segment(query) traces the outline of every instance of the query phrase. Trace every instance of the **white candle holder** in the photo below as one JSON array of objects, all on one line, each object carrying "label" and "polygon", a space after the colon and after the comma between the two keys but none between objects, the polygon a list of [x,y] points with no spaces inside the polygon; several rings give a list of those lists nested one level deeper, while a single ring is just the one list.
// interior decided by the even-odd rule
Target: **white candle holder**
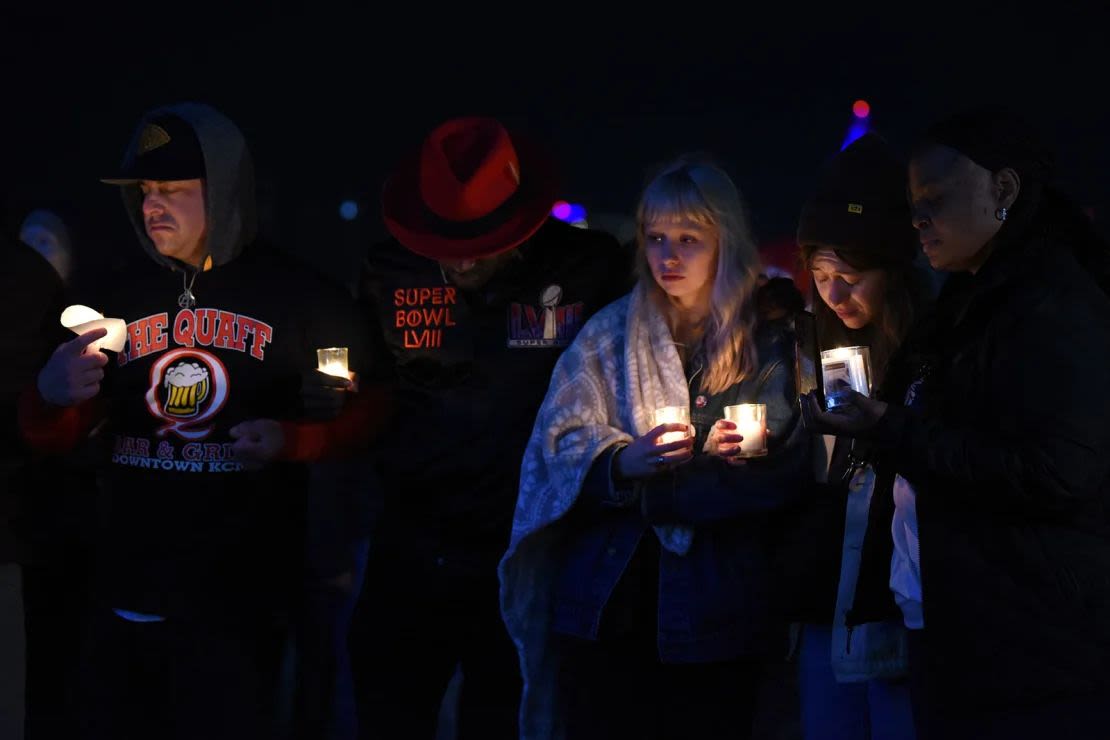
[{"label": "white candle holder", "polygon": [[846,403],[845,395],[839,381],[843,381],[853,390],[865,396],[871,396],[871,366],[869,348],[865,346],[853,346],[821,351],[821,361],[826,410],[832,410]]},{"label": "white candle holder", "polygon": [[323,348],[317,349],[318,365],[318,371],[333,376],[349,379],[348,356],[348,348],[344,347],[334,347],[330,348]]},{"label": "white candle holder", "polygon": [[658,439],[658,444],[665,444],[681,440],[693,435],[693,430],[690,424],[690,414],[688,406],[673,406],[660,408],[654,411],[654,426],[666,423],[681,423],[687,425],[687,432],[676,431],[663,433]]},{"label": "white candle holder", "polygon": [[741,458],[750,458],[766,456],[767,452],[766,404],[758,404],[747,403],[728,406],[724,408],[725,419],[734,423],[737,427],[736,432],[744,437],[739,445],[740,452],[735,456]]}]

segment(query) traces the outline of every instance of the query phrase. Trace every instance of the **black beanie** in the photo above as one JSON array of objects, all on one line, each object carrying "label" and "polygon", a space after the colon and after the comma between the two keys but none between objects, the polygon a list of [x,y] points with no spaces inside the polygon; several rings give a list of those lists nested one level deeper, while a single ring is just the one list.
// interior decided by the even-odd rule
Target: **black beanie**
[{"label": "black beanie", "polygon": [[833,249],[851,265],[856,255],[860,267],[906,265],[914,260],[919,249],[906,196],[906,166],[881,137],[873,133],[867,133],[840,152],[827,164],[819,177],[815,192],[802,209],[797,232],[798,245],[817,245]]}]

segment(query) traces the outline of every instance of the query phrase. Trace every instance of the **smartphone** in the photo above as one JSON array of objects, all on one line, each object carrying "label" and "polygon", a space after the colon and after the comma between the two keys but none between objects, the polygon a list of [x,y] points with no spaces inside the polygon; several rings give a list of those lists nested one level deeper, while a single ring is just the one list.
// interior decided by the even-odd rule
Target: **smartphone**
[{"label": "smartphone", "polygon": [[825,408],[824,387],[817,337],[815,314],[804,310],[796,313],[794,319],[795,355],[795,374],[797,393],[802,394],[814,391],[820,408]]}]

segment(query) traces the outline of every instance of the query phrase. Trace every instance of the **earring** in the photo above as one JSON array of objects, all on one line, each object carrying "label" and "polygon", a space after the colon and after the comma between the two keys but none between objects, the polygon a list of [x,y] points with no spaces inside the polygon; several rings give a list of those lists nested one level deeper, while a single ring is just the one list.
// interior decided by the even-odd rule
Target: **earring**
[{"label": "earring", "polygon": [[1008,211],[1006,207],[1001,207],[996,210],[995,215],[996,219],[1001,222],[1005,222],[1008,216]]}]

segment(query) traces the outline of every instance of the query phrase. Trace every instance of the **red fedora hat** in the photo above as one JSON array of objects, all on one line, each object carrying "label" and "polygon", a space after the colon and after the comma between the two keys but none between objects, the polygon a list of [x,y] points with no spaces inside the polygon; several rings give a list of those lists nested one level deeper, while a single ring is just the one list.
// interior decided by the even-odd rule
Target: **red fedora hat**
[{"label": "red fedora hat", "polygon": [[403,245],[417,254],[434,259],[475,259],[496,255],[518,246],[536,232],[548,216],[559,192],[554,163],[543,149],[522,136],[513,136],[495,119],[483,117],[454,118],[440,125],[427,136],[419,153],[408,157],[386,182],[382,199],[383,218],[388,231]]}]

